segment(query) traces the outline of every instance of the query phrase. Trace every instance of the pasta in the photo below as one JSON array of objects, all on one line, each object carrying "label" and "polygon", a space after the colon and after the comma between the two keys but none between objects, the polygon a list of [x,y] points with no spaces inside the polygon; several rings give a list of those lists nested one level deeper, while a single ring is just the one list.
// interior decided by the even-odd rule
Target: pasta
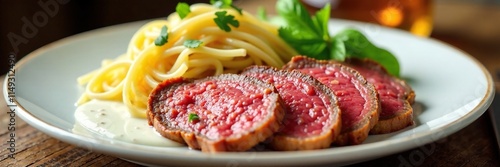
[{"label": "pasta", "polygon": [[[134,34],[128,46],[126,53],[112,60],[103,60],[101,68],[84,75],[78,78],[78,83],[86,86],[85,91],[76,104],[82,104],[92,99],[122,101],[129,109],[132,116],[141,118],[145,118],[149,93],[163,80],[176,77],[199,78],[226,73],[237,73],[251,65],[266,65],[280,67],[293,56],[297,54],[295,50],[282,41],[277,34],[277,27],[259,19],[246,12],[240,13],[232,9],[220,9],[208,4],[195,4],[190,6],[190,13],[182,20],[177,13],[173,13],[165,20],[157,20],[147,23]],[[230,33],[220,29],[214,21],[215,12],[224,10],[239,21],[239,27],[233,27]],[[154,42],[159,35],[163,26],[168,26],[168,42],[161,46],[156,46]],[[197,40],[202,42],[201,46],[194,48],[190,48],[183,45],[186,40]]]}]

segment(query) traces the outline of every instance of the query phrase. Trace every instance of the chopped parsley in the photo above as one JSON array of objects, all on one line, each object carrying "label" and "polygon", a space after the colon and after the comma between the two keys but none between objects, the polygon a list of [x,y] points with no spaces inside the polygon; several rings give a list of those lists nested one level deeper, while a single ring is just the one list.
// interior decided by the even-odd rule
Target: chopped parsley
[{"label": "chopped parsley", "polygon": [[239,21],[234,19],[234,16],[232,15],[227,15],[227,11],[219,11],[214,13],[218,17],[214,18],[214,20],[215,22],[220,29],[224,31],[229,32],[231,31],[231,27],[228,25],[232,25],[234,27],[239,27]]},{"label": "chopped parsley", "polygon": [[189,122],[198,121],[199,120],[199,116],[198,115],[194,113],[190,113],[188,116],[188,120]]},{"label": "chopped parsley", "polygon": [[234,5],[233,6],[232,0],[210,0],[210,3],[216,7],[221,9],[224,8],[232,8],[236,10],[240,15],[244,14],[242,12],[242,9]]},{"label": "chopped parsley", "polygon": [[182,19],[184,18],[191,12],[190,7],[187,3],[181,2],[179,3],[178,3],[176,7],[176,11],[180,18]]},{"label": "chopped parsley", "polygon": [[155,43],[156,46],[161,46],[168,42],[168,36],[167,27],[168,26],[164,25],[161,30],[160,35],[156,38]]},{"label": "chopped parsley", "polygon": [[203,42],[199,40],[195,40],[187,39],[189,40],[185,40],[183,44],[185,47],[190,48],[196,48],[200,46],[201,46],[201,45]]}]

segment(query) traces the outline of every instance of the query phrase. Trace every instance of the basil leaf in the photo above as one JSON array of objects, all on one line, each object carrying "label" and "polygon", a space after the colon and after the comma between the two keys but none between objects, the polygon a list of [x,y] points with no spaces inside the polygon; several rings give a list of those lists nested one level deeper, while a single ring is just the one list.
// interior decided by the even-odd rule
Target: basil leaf
[{"label": "basil leaf", "polygon": [[283,17],[286,21],[288,27],[292,27],[296,29],[302,33],[307,33],[312,35],[313,36],[320,37],[321,33],[316,32],[315,29],[315,25],[313,22],[309,13],[301,3],[297,0],[279,0],[276,4],[276,10],[278,11],[279,15]]},{"label": "basil leaf", "polygon": [[322,38],[324,39],[328,39],[330,36],[328,30],[328,24],[330,17],[330,11],[331,9],[330,4],[327,4],[321,9],[317,11],[313,18],[313,22],[315,26],[317,29],[316,31],[320,32]]},{"label": "basil leaf", "polygon": [[363,58],[367,58],[375,61],[382,65],[386,69],[388,73],[394,76],[399,77],[400,73],[399,69],[400,69],[399,63],[397,59],[393,54],[386,50],[378,47],[371,43],[362,33],[357,30],[353,29],[346,29],[337,34],[334,38],[335,38],[344,42],[347,57]]},{"label": "basil leaf", "polygon": [[182,19],[184,18],[191,12],[190,7],[187,3],[181,2],[179,3],[178,3],[176,7],[176,11],[180,18]]},{"label": "basil leaf", "polygon": [[323,9],[320,10],[312,17],[302,4],[297,0],[279,0],[276,5],[276,9],[280,15],[286,22],[285,27],[282,27],[277,31],[281,38],[303,55],[322,60],[330,58],[331,47],[330,36],[328,32],[328,23],[330,16],[330,5],[326,5]]},{"label": "basil leaf", "polygon": [[167,29],[168,29],[166,25],[164,25],[161,30],[160,34],[155,40],[155,45],[157,46],[161,46],[168,42],[168,34]]},{"label": "basil leaf", "polygon": [[324,59],[328,57],[329,56],[322,56],[321,53],[325,50],[326,46],[327,43],[321,38],[316,37],[306,33],[302,33],[299,31],[290,27],[281,27],[278,31],[279,36],[284,40],[290,45],[296,49],[301,54],[305,55],[319,59]]},{"label": "basil leaf", "polygon": [[187,39],[189,40],[185,40],[183,44],[185,47],[190,48],[196,48],[200,46],[201,46],[201,45],[203,42],[199,40],[193,40]]},{"label": "basil leaf", "polygon": [[219,12],[215,12],[216,18],[214,18],[214,22],[217,24],[220,29],[224,31],[229,32],[231,31],[231,29],[229,25],[231,25],[234,27],[239,27],[239,21],[234,19],[234,16],[232,15],[226,15],[227,13],[227,11],[217,11]]},{"label": "basil leaf", "polygon": [[333,60],[342,61],[340,62],[345,61],[346,55],[346,49],[344,43],[345,42],[338,38],[333,38],[330,45],[331,46],[331,50],[329,58]]},{"label": "basil leaf", "polygon": [[386,50],[378,47],[371,43],[363,34],[356,30],[352,29],[347,29],[332,37],[329,33],[328,24],[330,17],[330,12],[331,8],[330,3],[326,5],[311,17],[308,12],[299,0],[278,0],[276,4],[276,9],[281,19],[278,23],[282,25],[278,31],[280,37],[300,54],[317,59],[331,59],[339,61],[343,61],[347,58],[351,57],[362,58],[369,58],[379,63],[392,75],[399,76],[399,64],[395,56]]}]

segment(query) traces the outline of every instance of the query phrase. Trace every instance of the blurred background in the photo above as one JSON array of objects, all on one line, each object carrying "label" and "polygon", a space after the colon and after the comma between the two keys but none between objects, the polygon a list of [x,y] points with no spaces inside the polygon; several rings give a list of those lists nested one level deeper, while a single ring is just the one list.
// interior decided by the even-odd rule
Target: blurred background
[{"label": "blurred background", "polygon": [[[123,1],[117,0],[87,0],[83,1],[69,0],[20,0],[14,1],[0,0],[0,39],[1,74],[5,74],[8,69],[7,58],[12,52],[19,59],[36,49],[59,39],[93,29],[133,21],[165,17],[175,10],[178,0]],[[496,65],[500,64],[500,0],[435,0],[432,7],[433,17],[433,28],[430,37],[449,43],[467,52],[477,58],[494,73]],[[236,0],[235,3],[251,12],[255,12],[256,8],[264,4],[275,4],[267,0]],[[188,3],[209,2],[209,0],[183,0]],[[274,5],[265,5],[267,9],[273,13]]]},{"label": "blurred background", "polygon": [[[18,60],[38,48],[62,38],[90,30],[117,24],[148,19],[166,17],[175,10],[175,7],[179,0],[149,0],[145,1],[111,0],[18,0],[14,1],[8,0],[0,0],[0,50],[1,74],[5,74],[8,69],[8,55],[14,52]],[[188,3],[209,2],[209,0],[183,0]]]},{"label": "blurred background", "polygon": [[[179,0],[150,0],[144,1],[102,0],[0,0],[0,76],[6,74],[8,70],[8,56],[14,54],[18,60],[33,51],[47,44],[72,35],[99,28],[134,21],[158,18],[164,18],[174,11],[175,7]],[[432,11],[432,30],[430,37],[452,45],[468,53],[480,61],[491,73],[497,84],[497,90],[500,90],[500,0],[433,0]],[[428,159],[430,163],[438,161],[442,164],[453,163],[444,166],[455,166],[464,164],[452,164],[456,163],[479,164],[488,164],[493,156],[497,157],[497,152],[490,152],[482,150],[484,154],[472,151],[464,153],[458,145],[443,146],[440,143],[439,147],[441,153],[462,151],[457,158],[468,157],[463,161],[442,160],[443,156],[436,156]],[[237,5],[254,14],[258,7],[263,5],[272,15],[274,8],[274,0],[234,0]],[[469,147],[484,146],[488,139],[482,132],[489,132],[490,124],[484,123],[484,117],[472,125],[466,130],[459,132],[458,135],[471,132],[477,129],[486,129],[477,133],[481,139],[479,143],[473,143]],[[471,138],[449,138],[448,142],[455,139],[456,143],[470,143]],[[182,0],[189,3],[208,2],[210,0]],[[397,159],[398,154],[381,159],[381,161]],[[419,151],[411,150],[402,155],[411,156]],[[412,1],[417,2],[424,0],[390,0],[394,2]],[[396,160],[389,163],[398,163]],[[364,166],[373,166],[371,163]],[[314,1],[324,1],[322,0],[310,0]]]}]

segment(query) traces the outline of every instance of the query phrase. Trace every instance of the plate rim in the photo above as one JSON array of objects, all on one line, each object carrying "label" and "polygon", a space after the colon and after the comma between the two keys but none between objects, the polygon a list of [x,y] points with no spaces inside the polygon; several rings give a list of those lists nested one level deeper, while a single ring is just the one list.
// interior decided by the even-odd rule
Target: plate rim
[{"label": "plate rim", "polygon": [[[454,50],[459,51],[460,55],[471,61],[479,68],[486,79],[487,85],[486,93],[481,97],[481,101],[464,115],[453,121],[437,128],[413,134],[408,137],[375,142],[360,145],[364,147],[378,147],[388,143],[397,144],[410,143],[414,140],[421,140],[434,133],[441,132],[445,129],[455,128],[450,131],[444,131],[441,137],[424,140],[426,142],[418,143],[421,145],[436,141],[453,133],[467,126],[481,116],[491,104],[493,100],[494,94],[493,78],[487,69],[474,57],[458,48],[451,45],[432,38],[425,38],[424,40],[440,44]],[[100,139],[93,138],[82,136],[56,126],[37,117],[16,101],[14,102],[17,107],[16,114],[27,123],[32,126],[50,136],[62,141],[97,152],[103,153],[121,158],[129,159],[135,157],[121,156],[117,156],[114,151],[120,150],[125,151],[131,151],[129,147],[122,147],[111,144],[107,145]],[[129,26],[141,26],[145,23],[152,20],[141,20],[104,27],[84,32],[66,37],[53,42],[41,47],[30,53],[17,62],[14,69],[17,70],[23,67],[26,63],[48,51],[56,47],[82,39],[105,33],[117,28],[123,28]],[[317,164],[323,164],[331,161],[318,159],[331,153],[331,148],[328,149],[316,150],[313,152],[304,151],[292,152],[260,152],[253,158],[261,160],[261,164],[283,160],[301,157],[305,154],[309,157],[317,156]],[[191,156],[187,158],[182,154],[177,154],[161,156],[167,158],[174,158],[178,160],[190,160],[195,159],[221,163],[230,160],[224,156],[228,156],[233,160],[249,165],[254,164],[249,162],[247,156],[241,156],[253,153],[248,153],[225,153],[212,155],[203,153],[198,156]],[[380,156],[386,156],[391,153],[395,153],[389,150],[398,150],[400,152],[417,146],[408,144],[406,147],[395,149],[388,149],[384,152],[382,149]],[[369,23],[338,19],[331,19],[330,22],[338,21],[348,23],[354,23],[357,25],[365,25]],[[147,146],[136,144],[113,141],[116,143],[128,146],[138,146],[142,148],[148,148],[153,146]],[[3,86],[4,98],[7,102],[7,87],[8,77],[5,77]],[[360,148],[356,146],[348,146],[333,148],[346,152],[353,152],[344,150],[348,149]],[[132,152],[145,153],[146,156],[156,154],[142,150],[132,150]],[[399,31],[411,35],[403,30],[382,27],[380,28]],[[90,142],[90,147],[84,143],[80,146],[79,141],[83,141]],[[345,161],[349,161],[356,160],[356,158],[344,158]],[[293,163],[279,163],[285,165],[290,165]],[[271,159],[266,156],[273,156]],[[295,161],[293,164],[298,165]],[[61,135],[65,137],[57,136]],[[237,154],[238,156],[232,156]]]}]

